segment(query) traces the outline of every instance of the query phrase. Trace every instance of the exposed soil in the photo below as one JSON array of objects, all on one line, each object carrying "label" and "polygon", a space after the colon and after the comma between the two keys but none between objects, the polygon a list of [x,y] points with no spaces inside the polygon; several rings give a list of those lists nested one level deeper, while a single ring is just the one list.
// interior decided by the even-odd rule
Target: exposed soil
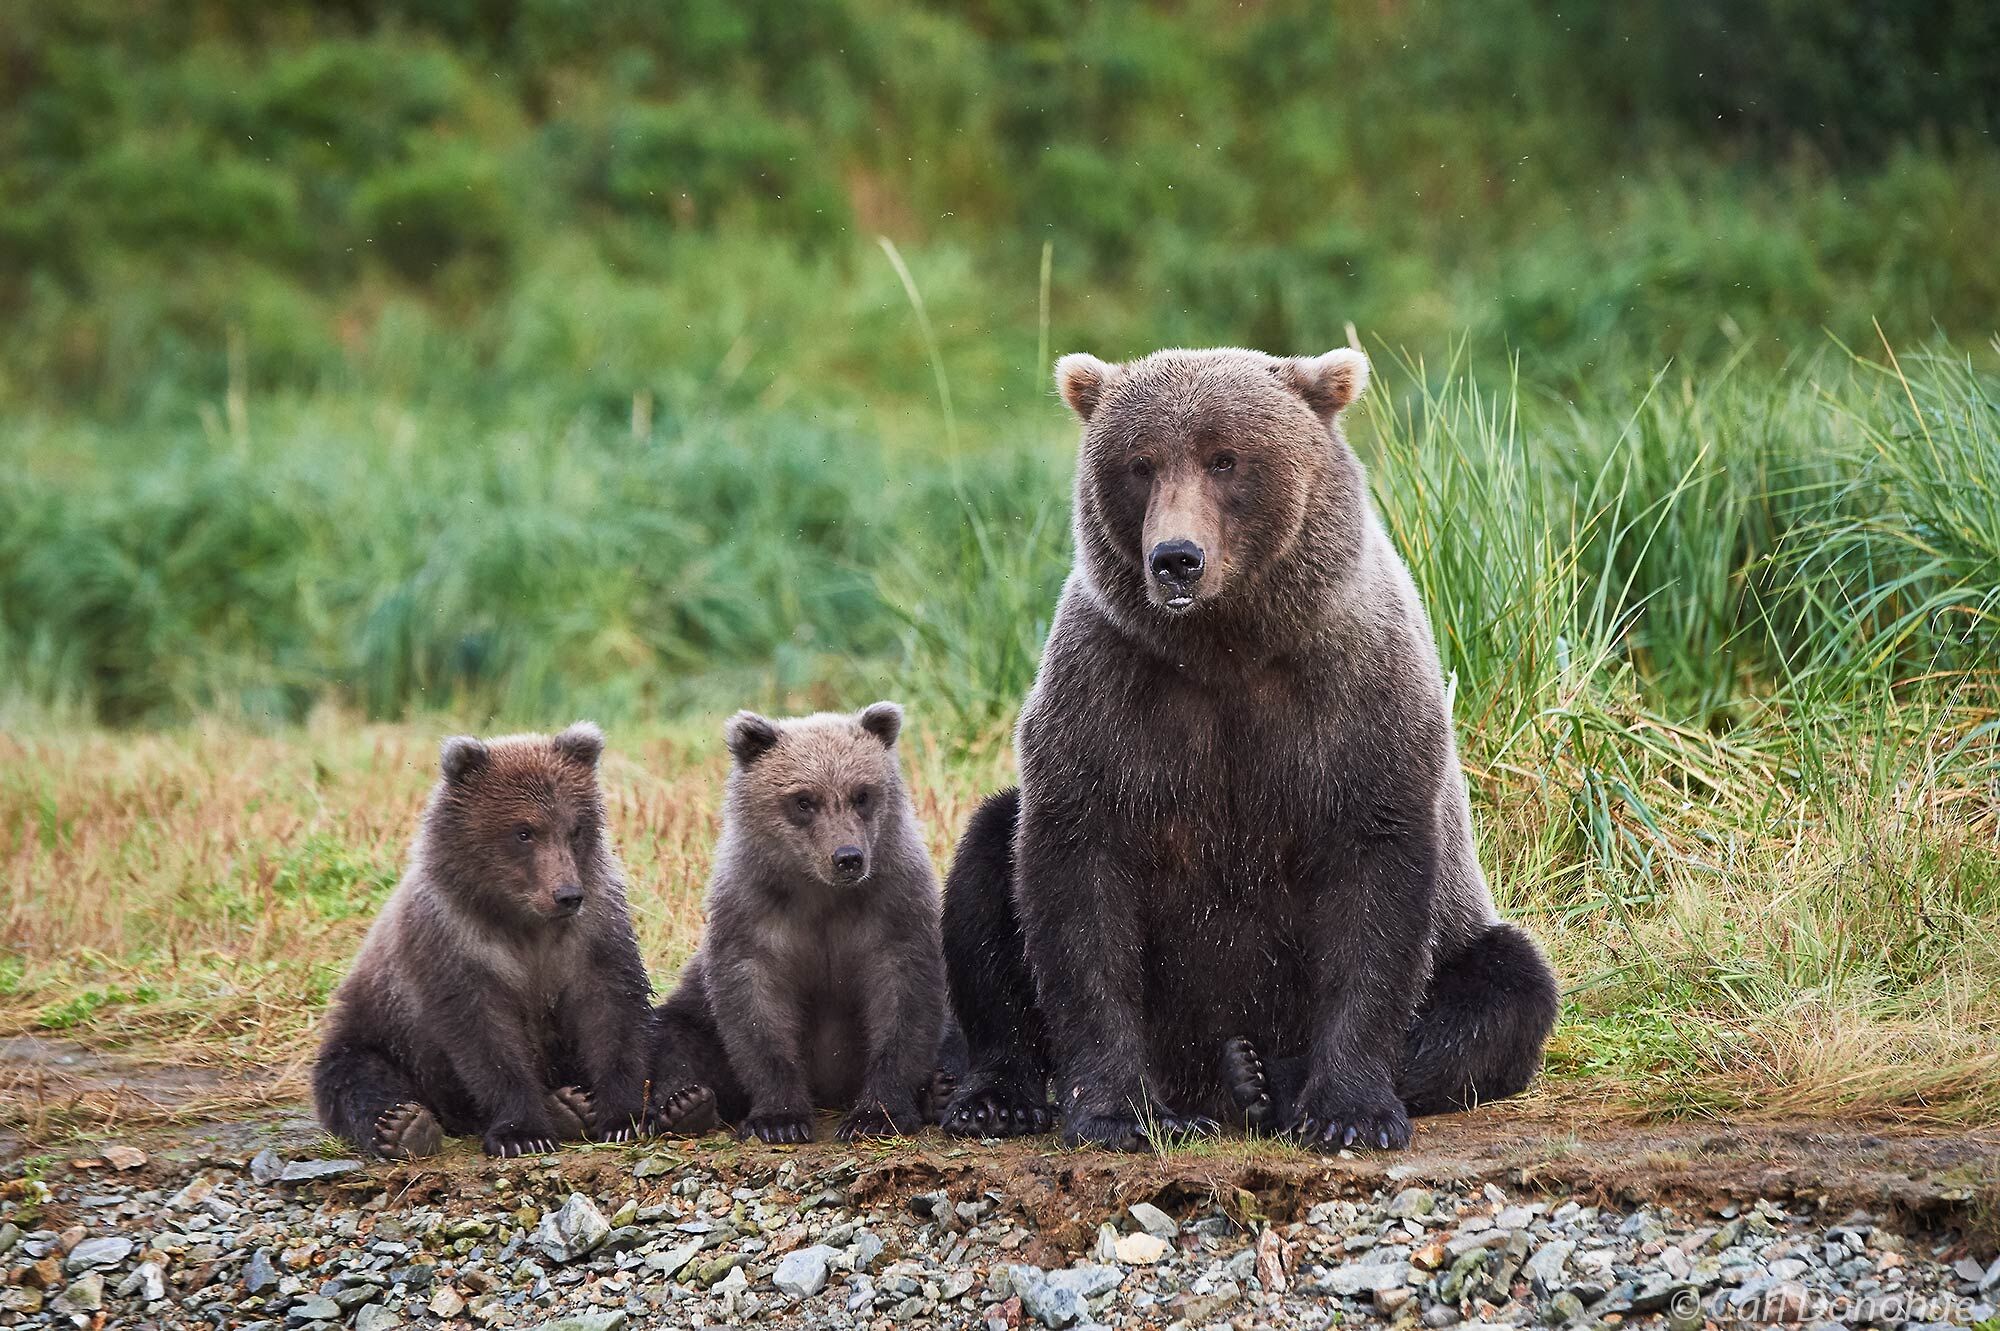
[{"label": "exposed soil", "polygon": [[[889,1202],[944,1188],[957,1197],[990,1192],[1034,1227],[1050,1261],[1085,1248],[1099,1222],[1142,1200],[1176,1212],[1216,1202],[1238,1219],[1293,1220],[1317,1201],[1362,1195],[1387,1186],[1497,1183],[1511,1190],[1563,1194],[1627,1206],[1645,1202],[1717,1207],[1765,1198],[1839,1214],[1859,1207],[1903,1228],[2000,1233],[2000,1130],[1945,1130],[1827,1120],[1633,1123],[1529,1101],[1421,1121],[1409,1151],[1324,1158],[1269,1143],[1229,1140],[1157,1157],[1059,1150],[1051,1137],[982,1146],[929,1132],[915,1141],[855,1147],[823,1139],[810,1147],[774,1148],[714,1136],[700,1141],[567,1149],[551,1165],[585,1191],[629,1178],[641,1150],[694,1157],[721,1176],[764,1182],[788,1159],[801,1183],[841,1188],[856,1204]],[[239,1164],[267,1145],[288,1156],[319,1154],[324,1142],[300,1097],[296,1069],[247,1074],[165,1066],[32,1036],[0,1040],[0,1173],[12,1174],[24,1155],[51,1156],[81,1170],[109,1168],[91,1157],[94,1146],[116,1141],[147,1152],[143,1175],[164,1183],[210,1163]],[[462,1141],[418,1165],[377,1165],[339,1186],[435,1204],[490,1191],[482,1183],[494,1166]]]}]

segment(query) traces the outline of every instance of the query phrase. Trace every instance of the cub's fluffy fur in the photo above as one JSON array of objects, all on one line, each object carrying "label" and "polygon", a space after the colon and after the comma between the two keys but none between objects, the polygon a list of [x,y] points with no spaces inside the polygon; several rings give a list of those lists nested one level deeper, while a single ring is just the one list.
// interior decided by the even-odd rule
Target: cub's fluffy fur
[{"label": "cub's fluffy fur", "polygon": [[1163,352],[1122,366],[1073,355],[1058,365],[1059,388],[1084,425],[1073,512],[1077,553],[1017,735],[1021,788],[993,798],[971,823],[948,880],[945,931],[954,1007],[970,1041],[973,1066],[945,1117],[946,1130],[973,1135],[1038,1130],[1049,1122],[1048,1076],[1067,1140],[1138,1149],[1146,1122],[1184,1128],[1223,1118],[1330,1146],[1402,1147],[1410,1117],[1519,1092],[1534,1073],[1557,1007],[1555,980],[1533,941],[1497,916],[1479,864],[1434,641],[1414,584],[1379,520],[1337,418],[1367,385],[1366,358],[1344,349],[1306,360],[1235,350]]},{"label": "cub's fluffy fur", "polygon": [[363,1150],[398,1158],[433,1153],[444,1135],[478,1135],[487,1154],[502,1156],[549,1150],[562,1138],[625,1139],[642,1125],[651,993],[628,913],[623,872],[607,839],[597,769],[604,738],[595,726],[581,722],[555,736],[448,739],[405,876],[372,927],[350,973],[335,994],[313,1080],[314,1102],[323,1125]]},{"label": "cub's fluffy fur", "polygon": [[708,890],[706,933],[672,996],[659,1008],[653,1110],[662,1131],[703,1132],[719,1117],[768,1142],[810,1141],[814,1107],[849,1110],[838,1131],[843,1138],[908,1133],[929,1117],[928,1097],[939,1055],[945,1007],[937,883],[894,752],[903,717],[897,704],[882,701],[855,715],[822,714],[780,722],[741,712],[725,728],[731,756],[723,829]]}]

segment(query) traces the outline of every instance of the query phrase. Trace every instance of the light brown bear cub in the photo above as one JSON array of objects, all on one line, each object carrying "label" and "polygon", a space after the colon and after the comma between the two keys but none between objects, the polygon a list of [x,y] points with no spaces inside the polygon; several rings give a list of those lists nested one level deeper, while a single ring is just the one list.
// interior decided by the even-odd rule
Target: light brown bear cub
[{"label": "light brown bear cub", "polygon": [[607,838],[597,767],[604,739],[595,726],[581,722],[556,735],[448,739],[405,876],[371,928],[353,969],[336,992],[312,1085],[321,1123],[362,1150],[396,1159],[436,1153],[445,1134],[478,1136],[489,1155],[509,1156],[549,1150],[561,1139],[626,1140],[643,1125],[651,991],[629,918],[623,871]]},{"label": "light brown bear cub", "polygon": [[899,770],[895,748],[903,717],[898,705],[881,701],[854,715],[824,714],[777,722],[744,711],[724,731],[733,758],[701,945],[659,1013],[651,1113],[661,1131],[706,1132],[719,1118],[769,1143],[809,1141],[814,1108],[846,1109],[841,1138],[911,1133],[928,1120],[946,1009],[938,884]]}]

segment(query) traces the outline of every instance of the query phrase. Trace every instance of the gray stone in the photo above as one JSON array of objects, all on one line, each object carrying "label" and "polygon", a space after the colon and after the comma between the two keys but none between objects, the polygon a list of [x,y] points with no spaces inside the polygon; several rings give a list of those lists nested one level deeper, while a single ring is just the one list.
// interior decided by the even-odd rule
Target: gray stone
[{"label": "gray stone", "polygon": [[136,1244],[130,1239],[118,1236],[109,1236],[82,1240],[69,1254],[65,1263],[66,1270],[73,1275],[90,1269],[117,1265],[129,1257]]},{"label": "gray stone", "polygon": [[1348,1263],[1329,1269],[1321,1276],[1302,1287],[1303,1292],[1319,1295],[1355,1296],[1364,1292],[1373,1293],[1410,1284],[1411,1268],[1405,1260],[1374,1260]]},{"label": "gray stone", "polygon": [[1170,1242],[1178,1235],[1179,1227],[1175,1220],[1152,1203],[1141,1202],[1132,1206],[1129,1211],[1132,1218],[1145,1232]]},{"label": "gray stone", "polygon": [[259,1248],[253,1252],[245,1264],[242,1279],[246,1292],[253,1295],[263,1294],[277,1286],[279,1274],[267,1249]]},{"label": "gray stone", "polygon": [[351,1159],[293,1161],[285,1164],[277,1177],[279,1181],[285,1183],[309,1182],[358,1172],[364,1168],[362,1161]]},{"label": "gray stone", "polygon": [[1089,1314],[1085,1298],[1077,1289],[1055,1285],[1040,1269],[1024,1266],[1006,1267],[1011,1288],[1020,1298],[1023,1311],[1042,1325],[1051,1328],[1067,1328],[1085,1320]]},{"label": "gray stone", "polygon": [[827,1284],[830,1262],[839,1255],[838,1249],[817,1244],[788,1253],[779,1263],[773,1275],[773,1284],[781,1292],[795,1298],[809,1298],[819,1293]]},{"label": "gray stone", "polygon": [[356,1315],[353,1323],[354,1331],[391,1331],[401,1325],[401,1316],[381,1303],[371,1303],[362,1307]]},{"label": "gray stone", "polygon": [[1391,1218],[1415,1218],[1429,1215],[1437,1208],[1434,1194],[1428,1189],[1412,1187],[1399,1192],[1389,1203],[1386,1214]]},{"label": "gray stone", "polygon": [[297,1325],[309,1322],[338,1320],[343,1316],[340,1307],[331,1299],[314,1296],[297,1300],[286,1310],[285,1317],[288,1324]]},{"label": "gray stone", "polygon": [[550,1260],[560,1263],[574,1262],[588,1255],[604,1244],[611,1231],[609,1223],[588,1197],[572,1192],[562,1207],[555,1211],[545,1212],[534,1235],[534,1242]]},{"label": "gray stone", "polygon": [[695,1243],[672,1248],[663,1252],[649,1253],[643,1259],[646,1266],[668,1280],[682,1271],[702,1250],[701,1244]]},{"label": "gray stone", "polygon": [[281,1178],[287,1163],[275,1150],[267,1147],[253,1156],[248,1165],[248,1171],[253,1181],[259,1184],[268,1184]]},{"label": "gray stone", "polygon": [[68,1286],[60,1297],[59,1304],[73,1310],[85,1312],[94,1312],[102,1309],[104,1293],[104,1278],[96,1272],[91,1272]]},{"label": "gray stone", "polygon": [[542,1323],[536,1331],[620,1331],[627,1326],[629,1316],[622,1310],[609,1310],[566,1316]]},{"label": "gray stone", "polygon": [[1125,1273],[1117,1267],[1091,1264],[1082,1264],[1065,1269],[1046,1272],[1046,1281],[1057,1288],[1072,1289],[1085,1299],[1095,1298],[1116,1288],[1123,1281]]},{"label": "gray stone", "polygon": [[1535,1292],[1545,1298],[1563,1288],[1563,1275],[1570,1256],[1576,1245],[1569,1240],[1553,1240],[1539,1247],[1528,1260],[1523,1269]]}]

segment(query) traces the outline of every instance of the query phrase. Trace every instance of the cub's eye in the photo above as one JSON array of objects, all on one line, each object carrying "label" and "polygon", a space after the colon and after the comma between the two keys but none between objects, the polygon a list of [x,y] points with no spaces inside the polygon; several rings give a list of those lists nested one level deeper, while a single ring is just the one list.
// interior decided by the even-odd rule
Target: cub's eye
[{"label": "cub's eye", "polygon": [[852,798],[853,806],[857,812],[865,816],[869,813],[872,805],[872,793],[866,789],[862,789],[855,792]]},{"label": "cub's eye", "polygon": [[815,802],[810,795],[801,794],[793,797],[793,806],[798,813],[803,816],[811,816],[815,810]]},{"label": "cub's eye", "polygon": [[515,834],[518,841],[525,843],[533,842],[535,838],[534,828],[523,824],[516,827]]},{"label": "cub's eye", "polygon": [[1236,459],[1232,454],[1222,453],[1215,456],[1210,462],[1210,470],[1215,473],[1225,473],[1233,470],[1236,464]]},{"label": "cub's eye", "polygon": [[1135,478],[1142,480],[1149,480],[1153,475],[1154,469],[1151,460],[1140,458],[1132,461],[1129,465],[1129,472]]}]

